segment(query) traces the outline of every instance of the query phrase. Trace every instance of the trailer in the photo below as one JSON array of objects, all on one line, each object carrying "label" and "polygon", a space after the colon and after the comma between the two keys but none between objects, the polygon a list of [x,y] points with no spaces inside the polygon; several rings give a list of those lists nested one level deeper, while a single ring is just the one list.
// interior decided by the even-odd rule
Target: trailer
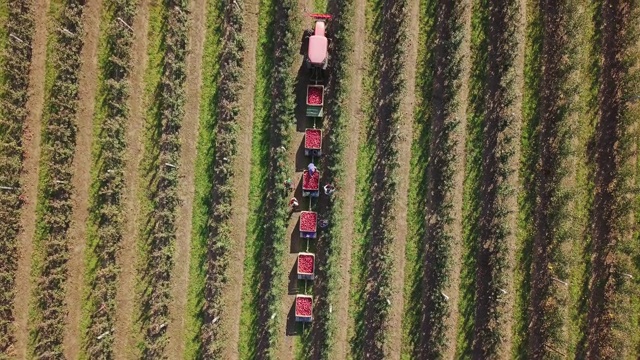
[{"label": "trailer", "polygon": [[310,129],[305,129],[305,139],[304,143],[305,153],[306,156],[322,156],[322,130],[318,129]]},{"label": "trailer", "polygon": [[309,170],[304,170],[302,177],[303,182],[302,187],[302,191],[303,197],[319,197],[319,181],[320,175],[318,170],[314,171],[313,175],[309,175]]},{"label": "trailer", "polygon": [[313,84],[307,85],[307,89],[306,106],[307,104],[306,113],[306,117],[322,117],[323,115],[324,89],[324,85]]},{"label": "trailer", "polygon": [[315,254],[306,252],[302,252],[298,254],[297,263],[297,276],[299,280],[314,280],[315,275]]},{"label": "trailer", "polygon": [[312,296],[306,295],[296,295],[295,302],[295,322],[312,322],[312,314],[313,300]]},{"label": "trailer", "polygon": [[301,211],[300,216],[300,226],[299,224],[300,236],[302,238],[316,238],[317,234],[317,213],[313,211]]}]

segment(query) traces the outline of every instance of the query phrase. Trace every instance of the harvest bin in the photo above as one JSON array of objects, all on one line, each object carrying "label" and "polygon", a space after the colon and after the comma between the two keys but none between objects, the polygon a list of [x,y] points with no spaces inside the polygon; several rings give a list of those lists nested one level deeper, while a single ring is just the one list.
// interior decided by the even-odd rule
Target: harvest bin
[{"label": "harvest bin", "polygon": [[310,176],[308,170],[303,171],[302,179],[303,183],[302,188],[303,197],[319,197],[319,179],[320,175],[318,170],[314,171],[313,175]]},{"label": "harvest bin", "polygon": [[305,134],[305,156],[319,156],[323,153],[321,151],[322,141],[322,130],[318,129],[306,129]]},{"label": "harvest bin", "polygon": [[313,280],[315,271],[315,255],[312,253],[308,253],[304,252],[298,254],[297,269],[297,275],[298,279],[303,280]]},{"label": "harvest bin", "polygon": [[323,117],[324,86],[323,85],[307,85],[307,91],[306,106],[307,104],[306,115],[308,117]]},{"label": "harvest bin", "polygon": [[317,232],[316,228],[317,224],[317,213],[312,211],[301,211],[300,218],[300,238],[316,238],[316,234]]},{"label": "harvest bin", "polygon": [[296,295],[295,302],[295,321],[300,322],[312,322],[312,312],[313,300],[311,296],[307,295]]}]

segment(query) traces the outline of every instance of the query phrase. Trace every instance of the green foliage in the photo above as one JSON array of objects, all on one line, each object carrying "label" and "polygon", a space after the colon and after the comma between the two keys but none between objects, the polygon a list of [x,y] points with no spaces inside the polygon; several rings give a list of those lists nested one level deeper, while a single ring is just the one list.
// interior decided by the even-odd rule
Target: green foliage
[{"label": "green foliage", "polygon": [[72,0],[64,1],[56,18],[48,62],[49,70],[53,74],[52,81],[45,98],[45,112],[43,118],[43,128],[37,222],[36,246],[39,250],[35,264],[36,284],[34,292],[33,314],[31,326],[31,352],[33,357],[62,357],[62,346],[66,313],[65,294],[66,282],[68,273],[67,264],[69,254],[68,243],[68,231],[71,223],[72,209],[72,164],[76,143],[76,121],[78,102],[78,75],[81,61],[80,55],[83,45],[82,12],[84,3]]},{"label": "green foliage", "polygon": [[[29,74],[32,53],[31,46],[34,28],[34,24],[30,1],[13,1],[2,3],[2,18],[5,28],[1,31],[3,51],[0,61],[1,84],[0,93],[0,158],[0,185],[9,189],[0,190],[0,253],[0,278],[2,278],[2,290],[0,294],[0,353],[7,353],[14,342],[13,307],[15,295],[15,277],[18,261],[17,237],[20,231],[20,212],[23,202],[20,177],[23,167],[23,136],[29,136],[25,132],[24,124],[28,112],[26,105],[28,96]],[[10,37],[11,34],[21,40]]]}]

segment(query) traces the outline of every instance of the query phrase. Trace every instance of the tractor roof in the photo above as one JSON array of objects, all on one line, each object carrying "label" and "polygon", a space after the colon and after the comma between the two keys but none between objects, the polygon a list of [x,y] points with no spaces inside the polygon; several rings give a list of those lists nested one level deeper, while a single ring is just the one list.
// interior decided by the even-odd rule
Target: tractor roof
[{"label": "tractor roof", "polygon": [[320,64],[324,62],[327,56],[328,42],[327,38],[325,36],[325,24],[323,20],[318,20],[320,21],[316,21],[314,35],[310,36],[309,40],[309,44],[308,55],[310,62],[314,64]]}]

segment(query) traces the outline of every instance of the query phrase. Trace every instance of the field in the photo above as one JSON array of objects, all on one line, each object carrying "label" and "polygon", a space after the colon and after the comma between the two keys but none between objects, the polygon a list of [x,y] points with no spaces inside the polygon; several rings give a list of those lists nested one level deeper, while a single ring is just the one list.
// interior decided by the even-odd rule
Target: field
[{"label": "field", "polygon": [[[102,0],[1,0],[0,5],[0,253],[0,359],[576,359],[639,359],[640,347],[640,2],[628,0]],[[308,48],[323,41],[314,35],[314,14],[326,13],[327,69]]]}]

